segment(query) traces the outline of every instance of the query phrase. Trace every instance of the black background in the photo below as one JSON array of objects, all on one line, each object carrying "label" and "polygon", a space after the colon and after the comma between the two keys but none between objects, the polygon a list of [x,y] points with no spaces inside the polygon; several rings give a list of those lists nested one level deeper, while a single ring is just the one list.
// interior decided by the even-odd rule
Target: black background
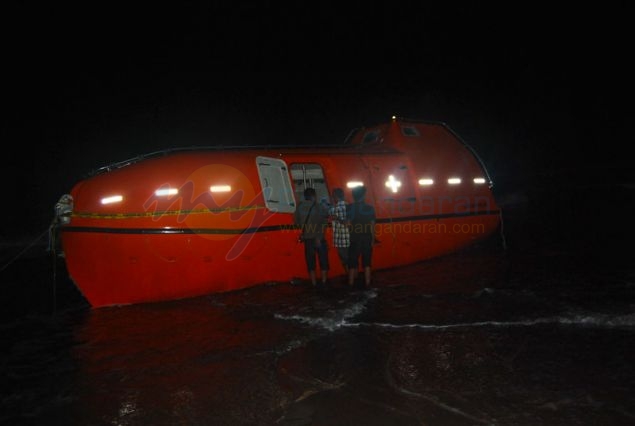
[{"label": "black background", "polygon": [[106,2],[96,3],[4,6],[3,45],[4,111],[2,180],[6,198],[0,237],[36,236],[48,227],[56,200],[90,171],[110,163],[165,148],[201,145],[317,144],[343,141],[351,129],[388,120],[392,115],[443,121],[460,134],[482,157],[495,183],[507,191],[523,190],[529,182],[600,182],[627,180],[632,170],[629,152],[632,65],[631,27],[625,2],[562,6],[545,3],[504,4],[401,2],[294,3],[288,2],[221,2],[170,3]]}]

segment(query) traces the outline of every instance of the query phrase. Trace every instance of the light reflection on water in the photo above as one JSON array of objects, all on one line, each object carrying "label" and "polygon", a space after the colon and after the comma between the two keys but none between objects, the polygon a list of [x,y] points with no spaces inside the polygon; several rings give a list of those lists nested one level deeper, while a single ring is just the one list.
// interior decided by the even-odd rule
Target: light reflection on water
[{"label": "light reflection on water", "polygon": [[9,351],[3,355],[4,376],[1,422],[13,424],[83,424],[136,425],[144,424],[285,425],[308,424],[457,424],[623,424],[635,419],[634,372],[629,353],[635,345],[632,270],[585,268],[574,255],[511,257],[501,252],[474,250],[404,268],[375,273],[375,288],[355,292],[340,286],[322,291],[300,285],[272,284],[235,292],[173,302],[89,310],[83,307],[61,310],[55,317],[39,314],[5,323],[1,331]]}]

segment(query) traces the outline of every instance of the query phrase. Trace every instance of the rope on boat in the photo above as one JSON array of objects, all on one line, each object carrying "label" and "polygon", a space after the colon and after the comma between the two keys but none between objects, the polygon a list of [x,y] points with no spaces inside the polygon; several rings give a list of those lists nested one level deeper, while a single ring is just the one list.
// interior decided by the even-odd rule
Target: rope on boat
[{"label": "rope on boat", "polygon": [[53,312],[54,316],[56,312],[57,298],[57,269],[56,238],[56,231],[58,223],[57,215],[49,227],[49,252],[51,253],[52,265],[52,278]]},{"label": "rope on boat", "polygon": [[69,224],[73,213],[74,203],[73,197],[69,194],[65,194],[60,197],[54,208],[55,214],[48,231],[49,231],[49,242],[48,251],[51,253],[53,274],[53,316],[56,312],[57,298],[57,254],[56,249],[58,244],[57,241],[57,231],[59,226]]}]

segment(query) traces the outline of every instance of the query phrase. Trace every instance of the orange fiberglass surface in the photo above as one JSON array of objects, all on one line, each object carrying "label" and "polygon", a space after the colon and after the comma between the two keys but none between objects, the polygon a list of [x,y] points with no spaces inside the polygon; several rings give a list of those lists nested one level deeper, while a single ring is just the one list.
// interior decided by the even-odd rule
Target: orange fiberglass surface
[{"label": "orange fiberglass surface", "polygon": [[[380,269],[409,264],[452,252],[489,237],[500,225],[499,209],[491,192],[492,182],[477,154],[443,123],[394,118],[386,123],[359,130],[343,144],[317,147],[254,147],[178,149],[163,151],[105,167],[77,184],[58,201],[56,225],[70,278],[93,307],[163,301],[233,290],[269,282],[288,282],[296,277],[308,277],[297,229],[293,225],[294,213],[306,187],[315,187],[319,199],[329,200],[333,188],[343,187],[347,202],[352,202],[351,189],[360,184],[367,188],[366,201],[375,206],[377,218],[375,231],[378,241],[373,250],[373,269]],[[344,274],[335,250],[330,250],[331,277]],[[329,228],[327,239],[331,244],[332,234]]]}]

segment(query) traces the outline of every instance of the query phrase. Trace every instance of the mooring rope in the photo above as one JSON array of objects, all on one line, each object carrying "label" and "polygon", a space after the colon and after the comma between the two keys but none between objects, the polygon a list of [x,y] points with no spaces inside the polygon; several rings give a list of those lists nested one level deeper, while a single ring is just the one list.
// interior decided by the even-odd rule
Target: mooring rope
[{"label": "mooring rope", "polygon": [[503,248],[506,252],[507,248],[507,245],[505,236],[504,231],[504,224],[502,212],[502,209],[499,209],[500,225],[500,232]]},{"label": "mooring rope", "polygon": [[13,263],[16,261],[25,253],[32,247],[46,234],[50,232],[50,228],[47,228],[45,231],[36,238],[27,246],[13,258],[8,262],[0,268],[0,272],[4,271],[7,268]]},{"label": "mooring rope", "polygon": [[57,299],[56,290],[56,265],[57,261],[55,251],[55,235],[54,230],[56,223],[54,222],[28,245],[9,261],[0,268],[0,272],[2,272],[15,262],[37,243],[41,240],[44,235],[49,234],[49,244],[47,250],[51,253],[53,261],[53,310],[52,314],[55,315],[56,311],[56,297]]}]

